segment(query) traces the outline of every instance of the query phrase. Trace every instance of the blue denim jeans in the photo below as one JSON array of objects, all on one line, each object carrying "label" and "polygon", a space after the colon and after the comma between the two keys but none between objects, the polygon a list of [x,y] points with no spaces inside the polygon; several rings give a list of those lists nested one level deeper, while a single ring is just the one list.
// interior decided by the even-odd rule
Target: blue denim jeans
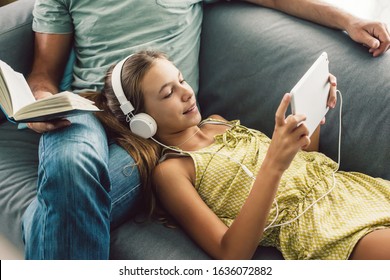
[{"label": "blue denim jeans", "polygon": [[37,196],[28,207],[23,217],[23,237],[25,244],[25,259],[109,259],[110,229],[119,225],[132,213],[140,195],[140,180],[138,171],[131,156],[119,146],[109,141],[101,124],[92,114],[84,114],[78,116],[70,117],[71,126],[54,132],[44,133],[40,138]]}]

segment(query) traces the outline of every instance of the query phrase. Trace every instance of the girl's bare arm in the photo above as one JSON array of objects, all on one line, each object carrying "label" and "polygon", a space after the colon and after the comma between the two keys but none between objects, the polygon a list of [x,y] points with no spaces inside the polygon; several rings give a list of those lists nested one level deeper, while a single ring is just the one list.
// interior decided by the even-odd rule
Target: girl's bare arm
[{"label": "girl's bare arm", "polygon": [[213,257],[219,259],[247,259],[251,258],[258,245],[263,233],[269,212],[273,202],[281,176],[288,167],[298,151],[309,143],[308,132],[306,125],[296,126],[305,118],[300,115],[284,117],[292,96],[286,94],[277,111],[275,119],[276,123],[273,137],[265,158],[256,178],[251,191],[239,214],[234,221],[230,228],[224,225],[220,219],[215,215],[203,201],[196,191],[193,184],[195,171],[191,158],[178,158],[165,161],[156,168],[153,175],[153,179],[158,197],[168,211],[200,246]]}]

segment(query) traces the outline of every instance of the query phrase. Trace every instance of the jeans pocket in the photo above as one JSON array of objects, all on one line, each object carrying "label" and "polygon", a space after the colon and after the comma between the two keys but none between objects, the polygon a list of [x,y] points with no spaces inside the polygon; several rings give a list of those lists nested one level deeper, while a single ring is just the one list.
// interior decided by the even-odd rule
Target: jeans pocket
[{"label": "jeans pocket", "polygon": [[156,0],[156,3],[161,6],[165,8],[187,8],[194,4],[199,2],[203,0]]}]

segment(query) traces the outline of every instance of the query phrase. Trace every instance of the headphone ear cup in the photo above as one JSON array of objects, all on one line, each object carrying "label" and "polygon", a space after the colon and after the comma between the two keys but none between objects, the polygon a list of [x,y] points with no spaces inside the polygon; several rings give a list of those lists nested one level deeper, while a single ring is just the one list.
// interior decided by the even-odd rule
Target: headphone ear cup
[{"label": "headphone ear cup", "polygon": [[154,136],[157,130],[157,124],[153,118],[149,115],[145,113],[139,113],[132,117],[129,124],[130,128],[131,131],[135,134],[145,139],[152,138],[150,137]]}]

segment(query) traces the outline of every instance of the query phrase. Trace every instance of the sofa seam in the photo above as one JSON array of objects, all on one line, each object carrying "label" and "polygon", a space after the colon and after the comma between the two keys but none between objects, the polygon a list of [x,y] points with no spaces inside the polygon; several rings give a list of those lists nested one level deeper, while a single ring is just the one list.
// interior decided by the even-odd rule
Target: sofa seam
[{"label": "sofa seam", "polygon": [[[29,23],[25,23],[9,29],[4,32],[0,33],[0,37],[2,35],[4,35],[11,32],[24,27],[27,25],[31,25],[32,23],[32,19]],[[31,31],[33,31],[32,28]]]}]

